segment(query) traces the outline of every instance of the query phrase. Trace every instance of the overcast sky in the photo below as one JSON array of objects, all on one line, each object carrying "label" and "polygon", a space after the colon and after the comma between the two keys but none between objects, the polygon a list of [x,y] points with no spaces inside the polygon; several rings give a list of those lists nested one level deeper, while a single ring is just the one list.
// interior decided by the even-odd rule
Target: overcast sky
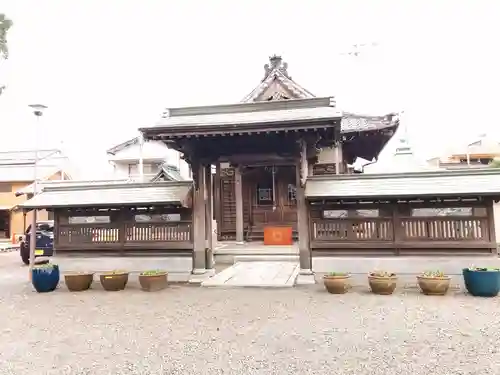
[{"label": "overcast sky", "polygon": [[[497,112],[500,82],[499,67],[500,1],[428,1],[393,1],[275,1],[105,0],[0,0],[0,10],[15,22],[9,36],[11,59],[0,67],[0,80],[8,84],[8,89],[0,99],[1,149],[33,147],[34,139],[28,133],[35,125],[27,104],[39,101],[50,107],[42,121],[43,130],[38,137],[39,147],[55,147],[64,141],[64,148],[85,178],[100,175],[106,164],[105,150],[136,135],[137,128],[154,124],[165,107],[237,102],[254,88],[263,76],[263,66],[271,54],[281,54],[288,65],[292,78],[318,96],[336,95],[339,106],[348,111],[377,114],[405,110],[404,120],[417,154],[422,158],[445,152],[447,147],[471,140],[484,131],[496,137],[500,130]],[[378,47],[364,49],[357,59],[347,55],[353,44],[378,42]]]}]

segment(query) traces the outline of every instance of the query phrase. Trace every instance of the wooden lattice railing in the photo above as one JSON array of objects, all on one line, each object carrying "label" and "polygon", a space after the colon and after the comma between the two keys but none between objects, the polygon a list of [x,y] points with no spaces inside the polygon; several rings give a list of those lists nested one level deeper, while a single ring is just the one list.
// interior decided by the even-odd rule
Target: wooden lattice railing
[{"label": "wooden lattice railing", "polygon": [[388,218],[340,218],[338,219],[312,220],[312,241],[392,241],[394,232],[392,219]]},{"label": "wooden lattice railing", "polygon": [[407,240],[428,241],[489,241],[488,219],[483,217],[445,217],[417,218],[413,217],[411,218],[402,218],[401,221],[403,239]]}]

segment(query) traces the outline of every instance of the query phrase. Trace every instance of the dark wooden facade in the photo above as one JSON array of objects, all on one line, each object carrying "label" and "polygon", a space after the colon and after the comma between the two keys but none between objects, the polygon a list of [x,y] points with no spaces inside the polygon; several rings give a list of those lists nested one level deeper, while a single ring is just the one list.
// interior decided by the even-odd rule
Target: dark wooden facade
[{"label": "dark wooden facade", "polygon": [[98,252],[99,254],[134,255],[155,255],[159,254],[168,255],[192,255],[193,247],[193,235],[192,212],[191,208],[178,208],[157,206],[148,208],[138,208],[134,207],[120,208],[115,207],[94,209],[74,208],[58,208],[54,210],[55,224],[54,249],[57,253],[78,254]]},{"label": "dark wooden facade", "polygon": [[329,202],[310,202],[309,209],[310,246],[313,256],[322,256],[357,255],[361,256],[392,255],[461,255],[496,254],[497,250],[494,226],[493,201],[490,197],[478,200],[438,202],[430,200],[418,202],[390,201],[369,204],[365,203],[355,203],[345,204]]}]

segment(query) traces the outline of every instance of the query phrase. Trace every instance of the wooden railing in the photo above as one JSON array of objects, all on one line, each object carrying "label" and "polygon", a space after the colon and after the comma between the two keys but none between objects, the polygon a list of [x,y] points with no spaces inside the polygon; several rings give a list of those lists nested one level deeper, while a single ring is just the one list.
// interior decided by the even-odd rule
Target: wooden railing
[{"label": "wooden railing", "polygon": [[[75,247],[79,246],[88,247],[121,247],[122,245],[157,244],[159,245],[167,243],[190,243],[192,239],[192,225],[190,221],[184,222],[134,223],[90,224],[72,224],[59,225],[59,230],[56,247]],[[124,231],[125,235],[121,236]]]},{"label": "wooden railing", "polygon": [[313,220],[311,224],[312,228],[312,241],[392,241],[394,232],[392,218],[341,218],[337,219]]},{"label": "wooden railing", "polygon": [[[392,241],[404,242],[445,241],[489,241],[489,233],[488,218],[484,217],[426,217],[412,218],[405,217],[395,221],[391,218],[349,218],[327,219],[311,219],[311,241],[328,242],[349,242],[362,241],[369,242]],[[395,229],[399,229],[397,234]]]},{"label": "wooden railing", "polygon": [[119,234],[121,227],[119,224],[84,224],[72,225],[68,224],[59,226],[59,235],[57,241],[57,245],[68,246],[78,244],[91,245],[95,244],[96,245],[119,243]]},{"label": "wooden railing", "polygon": [[161,222],[159,223],[134,223],[126,224],[126,236],[125,241],[126,243],[135,242],[191,242],[191,222]]},{"label": "wooden railing", "polygon": [[402,234],[404,240],[413,241],[489,241],[488,219],[483,217],[434,217],[418,218],[412,217],[410,218],[401,218]]}]

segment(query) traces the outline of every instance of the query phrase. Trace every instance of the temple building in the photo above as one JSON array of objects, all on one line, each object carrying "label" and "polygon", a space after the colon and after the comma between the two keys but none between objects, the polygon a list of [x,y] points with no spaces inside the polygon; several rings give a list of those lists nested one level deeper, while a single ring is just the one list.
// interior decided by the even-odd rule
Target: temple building
[{"label": "temple building", "polygon": [[[310,279],[314,272],[329,272],[332,260],[339,256],[464,255],[497,255],[492,203],[500,198],[500,175],[497,170],[382,172],[357,174],[349,167],[356,159],[375,160],[399,127],[398,115],[394,113],[372,116],[343,112],[336,104],[334,97],[316,97],[292,79],[287,65],[280,56],[272,56],[265,66],[263,79],[241,102],[221,105],[168,108],[156,124],[139,129],[145,140],[162,143],[180,153],[192,172],[193,180],[131,183],[121,185],[47,189],[21,206],[26,210],[39,209],[54,210],[56,222],[55,247],[59,254],[90,253],[95,257],[105,253],[120,257],[131,255],[138,257],[154,254],[158,256],[155,268],[183,267],[192,276],[207,277],[214,272],[213,250],[216,240],[287,246],[298,243],[301,280]],[[421,215],[422,210],[436,207],[459,208],[459,214],[445,217]],[[395,153],[406,161],[411,154],[404,141]]]}]

